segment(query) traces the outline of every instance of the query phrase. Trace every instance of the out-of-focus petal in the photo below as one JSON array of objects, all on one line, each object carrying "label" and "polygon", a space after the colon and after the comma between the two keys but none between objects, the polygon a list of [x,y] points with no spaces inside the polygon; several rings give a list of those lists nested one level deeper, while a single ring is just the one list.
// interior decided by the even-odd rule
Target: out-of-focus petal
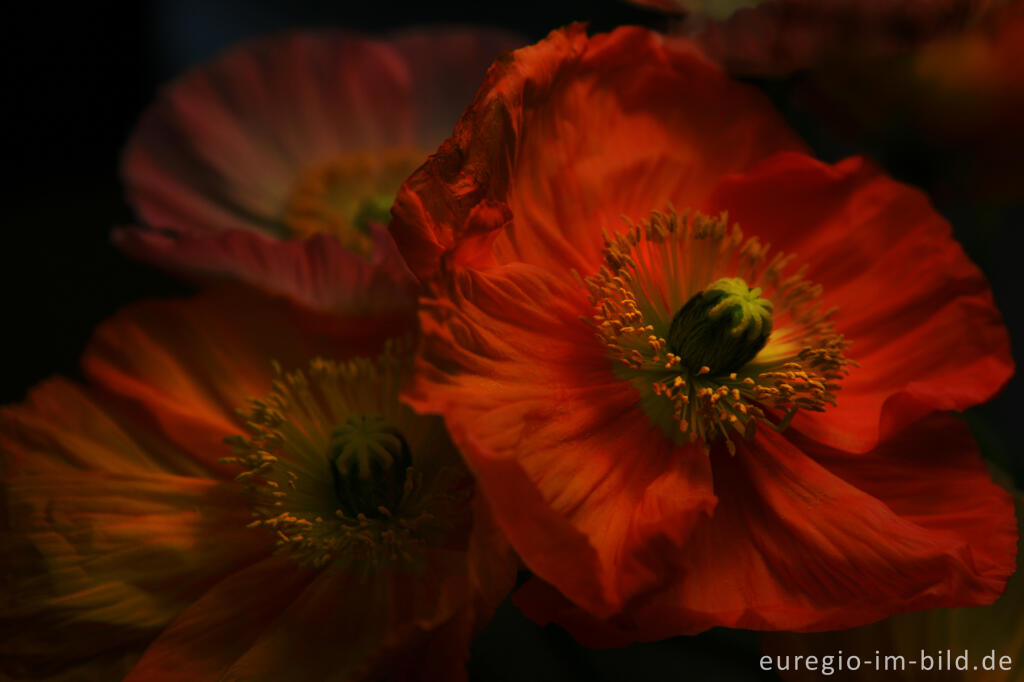
[{"label": "out-of-focus petal", "polygon": [[[372,673],[392,679],[463,679],[469,639],[477,626],[469,603],[480,584],[468,579],[463,550],[430,550],[424,566],[412,574],[385,568],[366,575],[340,568],[305,572],[286,559],[269,559],[222,581],[192,606],[154,642],[127,680],[218,680],[225,679],[314,681],[364,679]],[[514,574],[506,568],[498,586],[503,593],[509,588]],[[427,654],[426,660],[414,658],[416,653]]]},{"label": "out-of-focus petal", "polygon": [[[392,41],[371,39],[344,32],[290,33],[250,41],[193,70],[163,90],[154,106],[145,114],[125,152],[123,170],[130,200],[146,223],[158,228],[204,231],[248,230],[282,237],[291,231],[283,220],[291,192],[304,171],[348,153],[381,153],[391,149],[421,149],[424,155],[446,135],[495,56],[521,42],[509,33],[480,29],[437,29],[410,30]],[[433,87],[444,73],[445,88]]]},{"label": "out-of-focus petal", "polygon": [[286,296],[302,306],[327,313],[354,317],[395,318],[397,324],[414,314],[418,286],[383,226],[372,227],[373,246],[370,257],[346,249],[333,235],[317,234],[302,240],[281,240],[256,233],[237,230],[215,233],[179,230],[120,229],[114,233],[115,242],[128,254],[157,266],[188,274],[198,280],[234,279]]},{"label": "out-of-focus petal", "polygon": [[6,407],[0,415],[0,451],[3,455],[2,564],[5,579],[3,612],[0,619],[2,653],[12,666],[39,672],[115,649],[140,647],[219,577],[266,551],[266,543],[257,536],[238,536],[249,518],[245,497],[236,484],[209,479],[205,463],[150,435],[94,395],[64,380],[53,379],[33,390],[26,405]]},{"label": "out-of-focus petal", "polygon": [[214,62],[197,68],[164,90],[155,105],[145,114],[126,150],[123,171],[130,200],[149,225],[211,231],[236,229],[262,231],[279,236],[287,232],[279,222],[292,186],[302,169],[342,150],[413,144],[412,107],[405,64],[387,44],[342,33],[308,34],[293,33],[257,40],[230,51]]},{"label": "out-of-focus petal", "polygon": [[[909,0],[905,2],[889,2],[885,0],[767,0],[729,11],[696,13],[680,29],[692,35],[707,53],[731,72],[744,75],[779,76],[837,61],[848,61],[904,52],[933,37],[956,32],[1001,4],[1004,0]],[[734,4],[709,1],[703,5]]]},{"label": "out-of-focus petal", "polygon": [[207,466],[225,476],[239,473],[235,466],[216,463],[226,455],[224,447],[210,447],[239,432],[242,425],[235,411],[247,405],[251,398],[266,395],[273,377],[272,360],[290,368],[306,366],[311,358],[377,354],[384,339],[405,332],[409,327],[391,327],[371,317],[365,323],[340,317],[330,330],[313,326],[333,321],[314,317],[284,301],[272,299],[241,289],[223,288],[188,301],[147,302],[128,307],[100,326],[81,361],[86,375],[119,403],[121,410],[194,457],[205,457]]}]

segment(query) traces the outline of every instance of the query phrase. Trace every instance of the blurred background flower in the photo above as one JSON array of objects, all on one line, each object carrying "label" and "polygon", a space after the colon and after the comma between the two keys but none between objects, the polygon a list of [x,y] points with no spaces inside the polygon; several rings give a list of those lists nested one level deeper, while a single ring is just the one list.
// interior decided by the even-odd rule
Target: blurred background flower
[{"label": "blurred background flower", "polygon": [[934,37],[957,34],[980,20],[994,9],[1013,0],[909,0],[898,2],[883,0],[653,0],[631,0],[665,12],[672,32],[688,35],[700,42],[708,54],[734,73],[744,75],[779,75],[816,66],[834,60],[849,60],[902,52]]},{"label": "blurred background flower", "polygon": [[380,329],[350,322],[341,338],[308,324],[308,311],[284,301],[231,287],[184,300],[138,303],[100,325],[83,358],[87,386],[55,376],[32,390],[26,402],[0,411],[0,467],[3,473],[2,564],[4,607],[0,617],[2,672],[18,679],[66,673],[93,679],[121,679],[101,671],[117,651],[145,652],[127,680],[257,680],[464,679],[469,643],[513,585],[517,561],[474,492],[473,482],[438,417],[414,415],[397,397],[411,363],[410,325]]},{"label": "blurred background flower", "polygon": [[320,310],[373,317],[408,314],[415,301],[415,285],[386,233],[390,207],[399,185],[446,137],[494,58],[524,43],[524,39],[500,30],[469,28],[411,29],[380,41],[341,31],[295,32],[249,41],[188,72],[161,90],[156,102],[144,115],[126,147],[122,170],[128,198],[146,225],[117,231],[114,238],[122,249],[150,264],[202,278],[234,277],[295,299]]}]

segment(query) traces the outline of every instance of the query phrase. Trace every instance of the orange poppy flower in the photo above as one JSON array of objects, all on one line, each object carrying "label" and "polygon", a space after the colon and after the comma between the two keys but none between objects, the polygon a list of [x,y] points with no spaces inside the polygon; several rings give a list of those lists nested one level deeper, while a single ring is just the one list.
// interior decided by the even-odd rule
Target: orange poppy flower
[{"label": "orange poppy flower", "polygon": [[587,613],[629,638],[655,639],[721,625],[757,629],[811,630],[854,626],[903,610],[992,602],[1014,569],[1016,530],[1010,497],[991,482],[963,423],[936,410],[960,410],[991,397],[1012,374],[1007,335],[982,274],[966,257],[925,197],[857,157],[832,165],[813,160],[757,91],[729,80],[690,44],[631,27],[590,38],[574,25],[497,62],[454,134],[400,189],[391,230],[409,265],[425,284],[420,321],[425,336],[417,374],[406,396],[420,412],[442,414],[502,527],[528,567]]},{"label": "orange poppy flower", "polygon": [[417,416],[396,397],[410,360],[398,341],[385,342],[376,329],[350,324],[345,337],[321,334],[296,307],[251,293],[224,290],[195,299],[136,304],[100,326],[82,362],[90,387],[54,377],[33,390],[25,404],[4,408],[0,421],[0,447],[3,457],[5,595],[0,645],[5,664],[21,674],[55,673],[76,662],[100,666],[116,652],[138,651],[155,637],[126,679],[191,680],[462,679],[470,638],[512,586],[517,563],[482,506],[478,510],[472,481],[438,418]]},{"label": "orange poppy flower", "polygon": [[314,308],[379,317],[396,306],[401,314],[411,310],[416,290],[385,229],[396,188],[448,134],[475,91],[488,65],[501,52],[523,44],[517,36],[494,29],[414,29],[380,41],[343,32],[291,33],[250,41],[187,73],[165,89],[143,117],[126,148],[122,166],[129,200],[150,229],[117,230],[115,241],[130,254],[155,265],[203,278],[231,277],[286,295]]}]

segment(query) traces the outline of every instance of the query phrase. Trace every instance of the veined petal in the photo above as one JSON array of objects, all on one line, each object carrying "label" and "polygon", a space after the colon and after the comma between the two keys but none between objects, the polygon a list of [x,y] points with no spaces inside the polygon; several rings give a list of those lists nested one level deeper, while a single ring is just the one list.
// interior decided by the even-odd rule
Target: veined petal
[{"label": "veined petal", "polygon": [[[466,577],[464,553],[460,550],[433,550],[424,571],[413,574],[393,573],[386,569],[368,576],[341,570],[299,570],[293,562],[276,558],[265,560],[222,581],[194,604],[152,644],[127,680],[197,680],[360,680],[371,673],[391,679],[432,679],[428,673],[444,670],[443,679],[462,679],[469,639],[479,625],[471,603],[476,585]],[[501,589],[507,591],[514,574],[505,569]],[[429,653],[426,659],[416,659],[416,652]]]},{"label": "veined petal", "polygon": [[130,199],[149,225],[216,231],[235,229],[262,231],[279,236],[286,232],[278,223],[292,185],[304,167],[341,148],[412,144],[412,114],[405,67],[396,53],[383,43],[344,34],[289,34],[256,41],[235,49],[207,66],[199,67],[165,90],[156,104],[144,117],[126,150],[123,169]]},{"label": "veined petal", "polygon": [[[125,152],[123,170],[130,199],[146,222],[155,227],[215,232],[230,230],[257,231],[280,237],[290,232],[282,221],[290,194],[303,171],[345,153],[378,153],[388,149],[421,149],[424,155],[448,133],[494,56],[521,43],[521,39],[503,31],[445,28],[408,31],[392,40],[375,40],[339,31],[284,34],[251,41],[192,71],[167,87],[141,121]],[[438,87],[440,73],[444,74],[443,87]]]},{"label": "veined petal", "polygon": [[[823,654],[833,654],[832,664],[835,668],[835,651],[872,662],[877,654],[883,663],[863,666],[860,671],[846,672],[845,677],[852,680],[875,679],[877,670],[892,671],[908,680],[934,679],[936,671],[914,666],[923,664],[919,651],[931,657],[931,668],[938,667],[938,658],[951,679],[979,682],[993,680],[1009,682],[1018,676],[1012,668],[1024,653],[1024,631],[1020,616],[1024,603],[1024,575],[1019,571],[1009,581],[1006,592],[993,605],[956,609],[934,609],[897,615],[875,624],[854,629],[819,633],[765,633],[761,638],[763,653],[772,657],[772,667],[778,667],[779,657],[787,657],[789,671],[780,673],[785,680],[810,680],[821,676],[820,671],[796,670],[792,656],[817,656],[820,662]],[[1018,518],[1018,533],[1022,526],[1021,511],[1024,507],[1024,496],[1018,491],[1015,495]],[[980,658],[995,653],[991,670],[985,670]],[[1003,656],[1009,656],[1013,664],[995,669],[995,661],[1003,662]]]}]

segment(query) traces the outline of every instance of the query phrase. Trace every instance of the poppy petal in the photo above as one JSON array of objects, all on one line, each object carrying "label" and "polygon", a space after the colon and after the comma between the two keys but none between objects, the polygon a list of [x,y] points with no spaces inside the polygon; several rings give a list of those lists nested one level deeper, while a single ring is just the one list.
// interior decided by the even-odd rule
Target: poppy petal
[{"label": "poppy petal", "polygon": [[245,652],[255,640],[317,577],[318,572],[298,570],[294,562],[284,557],[270,557],[228,576],[194,602],[155,640],[129,675],[125,682],[156,679],[189,681],[221,680],[232,661]]},{"label": "poppy petal", "polygon": [[125,152],[122,171],[131,201],[145,222],[155,227],[216,232],[230,230],[256,231],[279,237],[289,234],[282,220],[292,188],[304,170],[343,154],[388,149],[433,149],[450,130],[495,56],[523,42],[509,32],[476,29],[439,28],[408,31],[391,40],[372,40],[343,32],[291,33],[251,41],[192,71],[167,87],[139,124]]},{"label": "poppy petal", "polygon": [[406,679],[424,679],[422,665],[408,667],[394,656],[405,657],[428,644],[440,647],[455,656],[430,663],[443,665],[446,679],[463,672],[473,618],[471,609],[466,612],[468,593],[465,570],[452,570],[466,563],[462,551],[432,551],[422,571],[412,574],[382,569],[369,576],[337,567],[322,571],[303,570],[287,558],[270,558],[225,579],[192,605],[151,646],[127,680],[159,679],[174,680],[292,680],[359,679],[368,673],[396,668],[411,673]]},{"label": "poppy petal", "polygon": [[294,33],[254,41],[192,71],[164,90],[155,105],[145,114],[125,152],[123,171],[130,201],[149,225],[215,231],[236,229],[263,231],[280,237],[286,232],[278,221],[300,170],[342,149],[411,145],[413,129],[407,71],[398,54],[384,43],[341,33],[318,35]]}]

